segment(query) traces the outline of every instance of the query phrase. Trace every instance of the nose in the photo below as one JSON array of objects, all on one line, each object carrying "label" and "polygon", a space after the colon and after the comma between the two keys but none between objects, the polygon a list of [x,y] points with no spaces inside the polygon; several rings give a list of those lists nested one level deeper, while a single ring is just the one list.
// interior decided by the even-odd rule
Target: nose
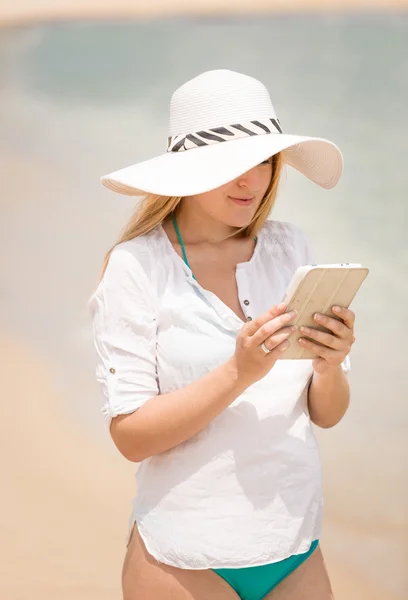
[{"label": "nose", "polygon": [[237,183],[240,187],[245,188],[251,191],[251,192],[255,192],[259,191],[261,183],[259,170],[256,166],[243,174],[236,179]]}]

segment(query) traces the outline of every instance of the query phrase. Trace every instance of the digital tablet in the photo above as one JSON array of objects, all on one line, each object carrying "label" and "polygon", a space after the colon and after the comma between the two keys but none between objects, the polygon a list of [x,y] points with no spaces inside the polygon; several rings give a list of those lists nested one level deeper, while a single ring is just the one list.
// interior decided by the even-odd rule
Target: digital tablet
[{"label": "digital tablet", "polygon": [[308,337],[298,330],[301,325],[327,332],[329,331],[313,319],[313,315],[318,312],[340,320],[331,309],[335,305],[348,308],[368,273],[368,269],[359,264],[344,263],[344,264],[310,265],[299,267],[294,274],[283,300],[287,306],[286,313],[294,309],[299,311],[293,323],[298,329],[289,337],[290,347],[281,355],[280,359],[309,359],[317,357],[311,350],[301,347],[297,341],[299,337]]}]

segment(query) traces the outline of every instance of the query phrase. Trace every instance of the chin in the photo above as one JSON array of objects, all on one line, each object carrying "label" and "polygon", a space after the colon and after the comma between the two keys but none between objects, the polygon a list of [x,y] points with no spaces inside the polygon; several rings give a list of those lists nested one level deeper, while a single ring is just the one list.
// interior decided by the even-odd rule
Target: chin
[{"label": "chin", "polygon": [[251,214],[251,217],[244,217],[246,218],[240,217],[242,218],[237,217],[229,220],[228,225],[232,227],[240,228],[247,227],[251,221],[252,216]]}]

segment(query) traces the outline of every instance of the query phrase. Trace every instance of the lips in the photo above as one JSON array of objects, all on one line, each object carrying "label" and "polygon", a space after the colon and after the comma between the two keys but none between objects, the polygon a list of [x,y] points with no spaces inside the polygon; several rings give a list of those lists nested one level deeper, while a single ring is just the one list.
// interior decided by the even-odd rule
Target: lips
[{"label": "lips", "polygon": [[254,199],[253,197],[230,197],[231,200],[237,204],[243,206],[247,206],[251,205]]}]

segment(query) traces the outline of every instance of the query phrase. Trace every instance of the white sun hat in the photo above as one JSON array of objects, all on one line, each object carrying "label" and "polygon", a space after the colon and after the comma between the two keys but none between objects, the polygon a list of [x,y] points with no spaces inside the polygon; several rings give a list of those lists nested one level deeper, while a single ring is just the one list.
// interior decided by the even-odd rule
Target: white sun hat
[{"label": "white sun hat", "polygon": [[282,152],[284,161],[320,186],[329,189],[336,185],[342,175],[343,163],[341,152],[335,144],[325,139],[283,133],[266,87],[259,81],[249,76],[232,71],[223,69],[205,72],[182,85],[171,95],[169,133],[166,152],[158,156],[116,171],[100,178],[103,185],[116,192],[127,195],[143,196],[149,193],[165,196],[190,196],[212,190],[233,180],[278,152]]}]

